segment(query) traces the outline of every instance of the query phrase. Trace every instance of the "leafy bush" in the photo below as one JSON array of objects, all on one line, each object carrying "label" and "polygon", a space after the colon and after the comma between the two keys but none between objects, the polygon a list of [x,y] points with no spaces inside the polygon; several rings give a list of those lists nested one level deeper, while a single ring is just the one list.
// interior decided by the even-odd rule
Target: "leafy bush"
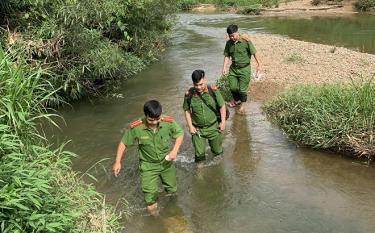
[{"label": "leafy bush", "polygon": [[180,0],[179,4],[179,8],[184,11],[187,11],[192,9],[194,5],[196,5],[198,2],[198,0]]},{"label": "leafy bush", "polygon": [[354,4],[357,9],[361,11],[368,11],[372,9],[373,11],[375,8],[375,0],[359,0]]},{"label": "leafy bush", "polygon": [[216,85],[220,88],[220,91],[225,101],[229,102],[233,99],[232,95],[230,91],[229,84],[227,77],[228,76],[222,76],[216,81]]},{"label": "leafy bush", "polygon": [[37,66],[29,70],[25,61],[16,56],[5,52],[0,48],[0,179],[0,232],[19,232],[112,232],[120,229],[118,219],[113,210],[105,205],[104,198],[89,185],[84,184],[77,175],[70,168],[70,158],[75,155],[65,150],[63,145],[56,149],[52,149],[45,138],[37,130],[42,122],[55,123],[51,118],[57,116],[48,112],[52,110],[45,107],[50,101],[60,101],[55,95],[56,91],[46,77],[50,76],[47,71]]},{"label": "leafy bush", "polygon": [[374,158],[375,154],[375,143],[374,139],[375,127],[375,85],[372,78],[365,82],[348,85],[325,85],[321,86],[311,85],[300,86],[289,90],[277,98],[268,103],[264,106],[264,110],[271,119],[279,125],[290,138],[303,145],[319,148],[351,153],[360,156],[366,156],[369,160]]},{"label": "leafy bush", "polygon": [[260,4],[256,4],[254,5],[245,7],[239,12],[243,14],[254,15],[258,15],[260,14],[262,5]]},{"label": "leafy bush", "polygon": [[[279,4],[279,0],[180,0],[180,9],[185,10],[190,10],[191,6],[199,4],[204,4],[208,3],[217,5],[225,9],[226,8],[237,8],[240,13],[249,14],[259,14],[258,12],[262,6],[265,7],[271,7]],[[258,5],[260,6],[258,10]]]},{"label": "leafy bush", "polygon": [[317,6],[317,5],[321,4],[322,1],[320,0],[312,0],[311,3],[313,6]]},{"label": "leafy bush", "polygon": [[10,29],[2,35],[8,49],[25,50],[29,64],[41,62],[47,65],[52,65],[52,72],[57,74],[52,83],[55,88],[64,87],[58,92],[67,99],[76,99],[83,95],[99,93],[106,90],[116,82],[127,78],[142,69],[145,64],[155,60],[163,49],[166,42],[166,33],[170,30],[173,20],[170,15],[177,10],[177,6],[170,0],[111,0],[107,1],[93,0],[72,1],[68,0],[32,0],[28,1],[14,0],[5,0],[0,6],[0,11],[4,16],[0,21],[1,27]]}]

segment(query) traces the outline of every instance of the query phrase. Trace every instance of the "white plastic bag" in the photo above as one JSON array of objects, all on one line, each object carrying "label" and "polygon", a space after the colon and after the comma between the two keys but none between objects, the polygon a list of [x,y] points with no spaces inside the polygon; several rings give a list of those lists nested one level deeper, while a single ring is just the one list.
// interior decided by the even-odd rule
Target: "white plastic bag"
[{"label": "white plastic bag", "polygon": [[259,81],[263,79],[263,74],[259,72],[258,74],[256,70],[253,70],[252,75],[252,77],[256,80],[254,81]]}]

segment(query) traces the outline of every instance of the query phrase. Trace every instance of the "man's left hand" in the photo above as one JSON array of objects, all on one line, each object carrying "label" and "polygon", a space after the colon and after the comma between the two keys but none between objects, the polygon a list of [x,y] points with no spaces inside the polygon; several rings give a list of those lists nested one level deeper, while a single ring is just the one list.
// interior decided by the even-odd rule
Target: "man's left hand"
[{"label": "man's left hand", "polygon": [[177,154],[178,153],[172,150],[165,158],[165,160],[170,161],[174,161],[176,158]]}]

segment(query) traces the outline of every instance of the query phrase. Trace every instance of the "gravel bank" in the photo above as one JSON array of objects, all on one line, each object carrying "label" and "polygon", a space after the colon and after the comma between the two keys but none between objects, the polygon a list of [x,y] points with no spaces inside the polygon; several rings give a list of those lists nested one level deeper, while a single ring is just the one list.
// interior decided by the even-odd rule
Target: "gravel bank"
[{"label": "gravel bank", "polygon": [[375,55],[363,53],[341,47],[305,42],[273,35],[262,35],[258,34],[251,37],[251,38],[262,58],[264,78],[259,81],[252,80],[250,90],[250,97],[255,100],[265,100],[275,95],[279,91],[296,84],[311,83],[319,84],[341,82],[350,82],[353,80],[359,80],[363,77],[375,76]]}]

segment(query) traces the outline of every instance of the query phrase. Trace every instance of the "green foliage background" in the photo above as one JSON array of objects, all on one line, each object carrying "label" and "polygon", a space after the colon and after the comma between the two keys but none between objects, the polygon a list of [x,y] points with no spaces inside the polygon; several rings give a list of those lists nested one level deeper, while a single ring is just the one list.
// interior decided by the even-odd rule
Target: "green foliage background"
[{"label": "green foliage background", "polygon": [[78,99],[86,95],[96,95],[109,90],[119,82],[131,77],[157,58],[166,45],[167,35],[173,23],[173,14],[180,6],[169,0],[26,0],[2,0],[0,4],[0,171],[0,232],[120,232],[119,219],[121,215],[115,214],[113,209],[107,206],[104,197],[96,192],[93,187],[82,182],[81,177],[70,169],[70,158],[75,155],[64,150],[64,144],[55,150],[38,130],[49,122],[54,124],[52,111],[46,106],[54,106],[67,101]]},{"label": "green foliage background", "polygon": [[360,11],[372,11],[370,10],[374,11],[375,9],[375,0],[359,0],[355,3],[355,7]]},{"label": "green foliage background", "polygon": [[1,33],[2,47],[13,51],[25,50],[25,57],[30,65],[38,63],[51,67],[54,74],[50,79],[51,83],[54,87],[62,87],[59,91],[60,95],[67,99],[77,99],[84,95],[101,93],[114,86],[113,84],[132,76],[143,68],[150,62],[155,60],[160,52],[164,50],[166,39],[166,34],[172,25],[174,19],[170,15],[177,11],[178,5],[170,0],[110,0],[106,1],[96,0],[6,0],[1,2],[0,7],[1,19],[0,24],[3,29]]},{"label": "green foliage background", "polygon": [[180,3],[181,9],[186,10],[190,10],[194,5],[201,4],[214,4],[224,9],[227,8],[237,8],[239,13],[250,14],[259,14],[261,6],[262,7],[271,7],[277,5],[281,1],[279,0],[180,0]]},{"label": "green foliage background", "polygon": [[51,76],[49,72],[39,66],[30,68],[26,60],[17,59],[17,54],[5,52],[0,47],[0,182],[0,232],[6,233],[27,232],[115,232],[120,230],[118,219],[121,215],[116,215],[113,209],[106,205],[103,196],[96,192],[92,186],[83,183],[80,176],[70,169],[70,158],[76,155],[64,150],[64,144],[54,149],[39,131],[41,124],[55,124],[53,111],[45,106],[51,101],[56,102],[60,101],[56,96],[57,90],[47,78]]}]

